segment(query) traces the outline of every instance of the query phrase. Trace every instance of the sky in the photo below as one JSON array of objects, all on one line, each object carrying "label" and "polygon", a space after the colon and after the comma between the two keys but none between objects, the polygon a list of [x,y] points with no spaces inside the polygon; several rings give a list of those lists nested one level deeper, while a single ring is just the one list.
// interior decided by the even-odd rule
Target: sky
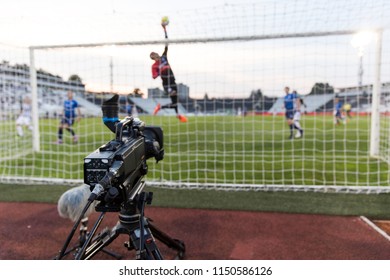
[{"label": "sky", "polygon": [[132,19],[142,20],[143,15],[162,15],[168,12],[183,10],[188,10],[221,5],[228,3],[240,3],[240,1],[232,0],[215,0],[211,2],[206,0],[188,1],[170,0],[159,1],[155,0],[141,1],[117,0],[69,0],[65,1],[51,0],[0,0],[2,7],[0,11],[1,41],[21,46],[67,44],[88,42],[113,41],[129,40],[136,27]]},{"label": "sky", "polygon": [[[306,0],[212,0],[183,1],[173,0],[158,1],[100,0],[70,0],[66,1],[48,0],[0,0],[0,46],[21,49],[31,46],[163,40],[163,33],[159,23],[162,16],[167,15],[171,19],[168,27],[170,39],[209,38],[349,30],[380,28],[390,28],[390,4],[383,0],[374,1],[362,0],[351,1],[321,0],[314,1]],[[209,96],[222,97],[238,97],[249,96],[251,90],[260,88],[266,95],[273,96],[283,94],[283,86],[288,85],[304,94],[309,92],[314,82],[328,82],[338,88],[357,85],[359,61],[356,50],[351,47],[352,36],[337,36],[215,43],[173,44],[169,45],[169,59],[177,80],[189,86],[191,97],[202,97],[206,92]],[[136,47],[122,47],[109,50],[105,48],[82,50],[69,49],[52,53],[46,52],[37,55],[37,66],[66,78],[71,74],[78,73],[90,90],[107,90],[110,86],[110,58],[113,63],[114,89],[119,92],[131,91],[135,87],[140,87],[144,92],[151,87],[161,87],[161,81],[152,79],[150,73],[151,60],[147,57],[151,51],[161,52],[164,46],[153,44]],[[375,44],[371,43],[365,49],[363,83],[370,83],[373,79],[375,55]],[[383,73],[388,73],[388,36],[385,30],[383,49]],[[3,59],[17,62],[19,58],[6,52]]]}]

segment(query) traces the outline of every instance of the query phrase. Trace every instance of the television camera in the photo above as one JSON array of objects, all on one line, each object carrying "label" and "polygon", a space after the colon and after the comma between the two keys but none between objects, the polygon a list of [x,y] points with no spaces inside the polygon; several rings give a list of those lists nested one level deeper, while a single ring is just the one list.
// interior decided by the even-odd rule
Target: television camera
[{"label": "television camera", "polygon": [[[163,132],[160,127],[152,126],[147,126],[139,119],[128,116],[120,121],[118,117],[119,109],[118,102],[119,96],[115,95],[110,99],[104,102],[102,108],[104,124],[115,134],[115,138],[88,155],[84,160],[84,183],[89,186],[91,193],[86,204],[59,254],[55,259],[61,259],[72,251],[76,251],[75,259],[90,259],[101,251],[117,258],[122,257],[104,249],[120,234],[125,234],[129,236],[129,242],[124,244],[129,250],[136,249],[136,259],[163,259],[162,255],[155,242],[155,237],[170,248],[172,248],[178,252],[177,259],[184,258],[185,246],[183,242],[172,238],[157,228],[149,219],[144,216],[144,210],[145,204],[151,204],[153,193],[144,191],[145,183],[143,178],[148,172],[147,160],[153,158],[158,162],[164,158],[163,139]],[[82,238],[78,246],[66,251],[75,231],[93,202],[96,211],[101,212],[91,231]],[[95,234],[106,212],[119,212],[119,220],[116,226],[110,229],[106,228],[95,237]]]}]

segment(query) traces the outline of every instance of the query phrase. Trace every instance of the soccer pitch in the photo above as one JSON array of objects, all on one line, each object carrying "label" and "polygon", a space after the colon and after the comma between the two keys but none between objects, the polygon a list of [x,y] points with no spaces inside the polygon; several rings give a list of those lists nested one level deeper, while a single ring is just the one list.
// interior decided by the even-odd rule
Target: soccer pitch
[{"label": "soccer pitch", "polygon": [[[273,184],[290,185],[384,186],[389,184],[389,167],[387,163],[368,157],[370,117],[361,116],[351,119],[346,125],[334,126],[332,116],[303,116],[301,123],[304,129],[304,138],[288,140],[289,130],[283,116],[189,116],[189,123],[181,123],[174,117],[140,116],[147,125],[161,126],[164,131],[164,139],[165,159],[157,164],[152,159],[148,160],[149,171],[146,176],[147,180],[222,184],[227,183],[269,185]],[[64,133],[64,145],[54,145],[59,120],[49,119],[40,119],[41,149],[39,153],[22,153],[31,150],[31,133],[22,139],[15,137],[15,131],[9,129],[9,133],[1,136],[2,143],[7,142],[7,138],[15,139],[7,145],[2,145],[0,168],[0,175],[13,176],[25,176],[83,180],[83,158],[115,137],[103,124],[101,118],[85,118],[75,125],[75,130],[80,137],[79,144],[71,144],[69,133]],[[15,150],[15,157],[8,158],[4,155],[11,150]],[[10,123],[4,122],[0,125],[12,127]]]}]

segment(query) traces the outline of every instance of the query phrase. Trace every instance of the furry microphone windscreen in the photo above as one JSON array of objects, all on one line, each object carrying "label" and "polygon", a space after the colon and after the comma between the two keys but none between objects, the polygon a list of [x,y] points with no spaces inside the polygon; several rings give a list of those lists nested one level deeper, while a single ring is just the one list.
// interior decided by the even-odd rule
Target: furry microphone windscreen
[{"label": "furry microphone windscreen", "polygon": [[[80,216],[86,204],[91,193],[90,188],[88,185],[83,184],[83,185],[76,187],[70,189],[63,193],[59,199],[57,207],[60,217],[64,218],[68,218],[75,222]],[[88,217],[91,213],[95,211],[95,201],[89,208],[83,217]]]}]

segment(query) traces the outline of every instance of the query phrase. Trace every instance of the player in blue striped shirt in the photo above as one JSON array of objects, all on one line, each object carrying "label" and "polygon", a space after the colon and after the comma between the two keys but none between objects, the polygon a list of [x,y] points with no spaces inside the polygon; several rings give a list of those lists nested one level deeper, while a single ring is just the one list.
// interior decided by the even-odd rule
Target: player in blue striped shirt
[{"label": "player in blue striped shirt", "polygon": [[290,89],[289,87],[285,87],[284,89],[285,93],[284,102],[285,116],[290,129],[290,134],[289,139],[293,139],[293,133],[294,129],[298,130],[297,135],[296,133],[296,138],[301,138],[303,135],[303,130],[300,125],[300,107],[301,103],[300,99],[296,93],[290,93]]},{"label": "player in blue striped shirt", "polygon": [[[75,121],[80,119],[81,113],[80,114],[80,109],[76,100],[73,99],[73,93],[72,91],[68,91],[67,95],[68,99],[64,101],[64,105],[63,114],[60,125],[58,131],[58,139],[56,143],[58,144],[62,144],[63,142],[63,130],[64,128],[71,133],[73,138],[73,142],[76,143],[78,142],[78,137],[75,133],[73,129],[71,127],[75,122]],[[77,110],[77,115],[76,112],[76,108]]]},{"label": "player in blue striped shirt", "polygon": [[343,109],[343,104],[337,95],[334,100],[334,122],[336,125],[340,125],[340,123],[343,123],[344,125]]}]

